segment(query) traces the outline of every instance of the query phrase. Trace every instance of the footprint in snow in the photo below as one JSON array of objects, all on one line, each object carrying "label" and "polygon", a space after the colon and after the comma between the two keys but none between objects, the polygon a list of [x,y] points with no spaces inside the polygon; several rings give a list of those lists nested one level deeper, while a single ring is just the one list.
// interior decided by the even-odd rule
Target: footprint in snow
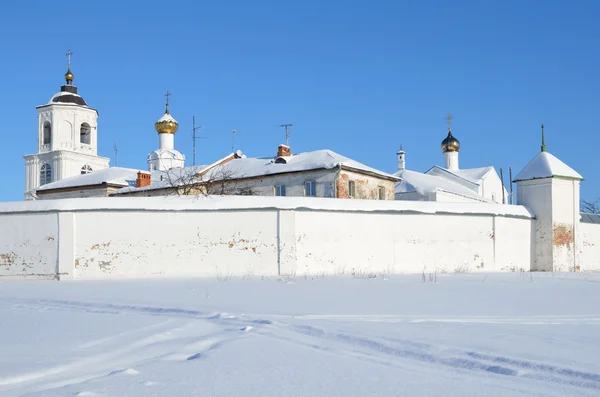
[{"label": "footprint in snow", "polygon": [[111,375],[121,374],[128,375],[136,375],[140,373],[140,372],[134,369],[130,368],[128,369],[112,371],[113,372],[109,373],[109,377]]},{"label": "footprint in snow", "polygon": [[247,332],[253,329],[253,327],[249,325],[245,326],[240,329],[240,331]]}]

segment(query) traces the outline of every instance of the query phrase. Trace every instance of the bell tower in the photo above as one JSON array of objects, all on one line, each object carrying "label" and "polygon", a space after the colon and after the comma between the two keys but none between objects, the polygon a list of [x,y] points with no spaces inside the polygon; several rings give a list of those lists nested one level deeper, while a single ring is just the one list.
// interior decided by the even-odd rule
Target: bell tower
[{"label": "bell tower", "polygon": [[74,176],[91,172],[95,170],[107,168],[109,164],[109,159],[97,156],[97,124],[98,114],[97,110],[89,107],[85,100],[78,94],[78,88],[73,85],[74,75],[71,71],[71,53],[70,49],[67,53],[68,67],[65,77],[65,84],[60,87],[60,91],[51,97],[47,104],[35,107],[38,113],[38,153],[24,156],[26,165],[26,176],[25,199],[36,199],[35,190],[40,186]]}]

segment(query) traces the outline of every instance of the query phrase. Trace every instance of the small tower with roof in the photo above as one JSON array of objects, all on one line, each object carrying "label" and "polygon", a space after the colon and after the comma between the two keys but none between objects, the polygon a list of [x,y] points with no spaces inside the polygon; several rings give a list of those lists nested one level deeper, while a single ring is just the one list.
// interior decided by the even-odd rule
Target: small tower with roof
[{"label": "small tower with roof", "polygon": [[448,134],[446,138],[442,141],[441,146],[444,157],[445,163],[444,167],[449,170],[455,171],[459,169],[459,161],[458,157],[460,148],[460,143],[452,134],[452,121],[453,117],[450,113],[446,118],[448,126]]},{"label": "small tower with roof", "polygon": [[87,102],[79,95],[77,86],[73,85],[74,75],[71,70],[71,57],[72,53],[69,49],[66,55],[68,60],[67,71],[64,76],[65,84],[60,87],[60,91],[51,97],[48,103],[37,107],[38,117],[38,148],[37,153],[24,156],[26,163],[26,178],[25,199],[35,199],[35,190],[45,184],[108,167],[110,159],[98,156],[97,151],[97,127],[98,111],[88,106]]},{"label": "small tower with roof", "polygon": [[166,99],[166,107],[165,112],[161,118],[155,123],[155,129],[159,137],[159,148],[148,155],[148,163],[149,171],[165,171],[177,167],[184,167],[185,163],[185,156],[174,148],[174,138],[175,134],[178,130],[178,123],[171,115],[169,109],[169,96],[171,95],[168,90],[165,95]]},{"label": "small tower with roof", "polygon": [[578,271],[578,228],[580,216],[580,182],[583,178],[580,174],[553,155],[546,151],[544,128],[542,124],[542,139],[541,150],[513,180],[517,186],[517,204],[522,205],[534,212],[536,225],[533,237],[535,241],[531,270],[538,271]]}]

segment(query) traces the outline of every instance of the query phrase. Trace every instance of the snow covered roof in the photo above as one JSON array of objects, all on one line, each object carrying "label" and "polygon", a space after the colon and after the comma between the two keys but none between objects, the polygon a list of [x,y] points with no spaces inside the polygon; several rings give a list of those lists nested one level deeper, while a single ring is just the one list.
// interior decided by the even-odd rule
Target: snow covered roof
[{"label": "snow covered roof", "polygon": [[327,149],[307,152],[283,157],[255,158],[243,158],[228,162],[222,166],[221,172],[224,168],[232,175],[237,175],[241,178],[245,178],[276,174],[305,171],[319,169],[333,169],[338,167],[370,173],[383,178],[397,181],[399,178],[395,176],[368,166]]},{"label": "snow covered roof", "polygon": [[110,167],[104,169],[91,172],[87,174],[79,175],[44,185],[37,189],[37,191],[44,191],[84,186],[89,186],[106,184],[126,187],[129,186],[134,186],[137,178],[137,173],[141,170],[127,168],[115,167]]},{"label": "snow covered roof", "polygon": [[403,193],[416,192],[422,195],[427,195],[442,191],[471,198],[482,201],[490,201],[482,197],[472,190],[464,186],[443,177],[436,175],[431,175],[409,170],[403,170],[394,174],[400,177],[402,181],[397,183],[395,189],[395,193]]},{"label": "snow covered roof", "polygon": [[48,105],[50,105],[58,103],[68,105],[74,105],[83,106],[87,107],[87,104],[83,98],[79,95],[75,93],[65,91],[61,91],[56,94],[49,100]]},{"label": "snow covered roof", "polygon": [[[168,172],[175,174],[163,174],[162,181],[159,174],[153,181],[151,185],[140,188],[128,188],[120,189],[115,195],[134,191],[162,189],[172,187],[175,181],[182,179],[177,177],[194,173],[204,173],[204,180],[216,180],[222,175],[226,175],[232,179],[240,179],[321,169],[333,169],[339,167],[355,171],[372,174],[388,180],[399,181],[398,177],[370,167],[329,150],[325,149],[282,157],[257,158],[237,158],[223,164],[223,160],[235,155],[233,153],[218,161],[208,166],[197,167],[192,173],[190,167],[172,169]],[[236,153],[236,155],[240,157],[242,153]]]},{"label": "snow covered roof", "polygon": [[177,123],[177,122],[167,111],[162,117],[158,119],[157,123],[171,121]]},{"label": "snow covered roof", "polygon": [[583,179],[582,176],[570,167],[553,155],[545,151],[537,154],[514,179],[513,182],[545,178],[550,178],[554,177],[576,179]]},{"label": "snow covered roof", "polygon": [[482,182],[486,175],[495,170],[490,166],[484,167],[467,169],[451,170],[441,167],[436,165],[427,171],[426,174],[431,175],[435,175],[444,178],[444,177],[453,176],[460,179],[475,185],[479,186]]}]

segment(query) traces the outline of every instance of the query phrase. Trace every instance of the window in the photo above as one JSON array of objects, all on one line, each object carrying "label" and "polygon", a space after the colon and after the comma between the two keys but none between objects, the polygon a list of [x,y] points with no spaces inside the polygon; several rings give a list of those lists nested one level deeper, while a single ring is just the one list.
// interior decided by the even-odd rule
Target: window
[{"label": "window", "polygon": [[348,196],[354,198],[355,196],[355,182],[353,181],[349,181],[348,184]]},{"label": "window", "polygon": [[286,194],[286,190],[285,185],[276,185],[275,188],[275,195],[278,196],[285,196]]},{"label": "window", "polygon": [[80,129],[80,142],[84,144],[91,144],[91,127],[86,123],[82,123]]},{"label": "window", "polygon": [[93,171],[91,167],[88,165],[84,165],[81,169],[81,174],[85,174],[89,173]]},{"label": "window", "polygon": [[52,182],[52,169],[50,165],[46,163],[42,165],[40,173],[40,185],[44,185],[49,183]]},{"label": "window", "polygon": [[378,190],[378,199],[381,200],[385,200],[385,188],[383,187],[379,187]]},{"label": "window", "polygon": [[46,121],[44,124],[43,129],[43,145],[47,145],[51,143],[51,127],[50,122]]},{"label": "window", "polygon": [[317,197],[316,196],[316,182],[314,181],[306,181],[304,185],[305,185],[305,196]]}]

